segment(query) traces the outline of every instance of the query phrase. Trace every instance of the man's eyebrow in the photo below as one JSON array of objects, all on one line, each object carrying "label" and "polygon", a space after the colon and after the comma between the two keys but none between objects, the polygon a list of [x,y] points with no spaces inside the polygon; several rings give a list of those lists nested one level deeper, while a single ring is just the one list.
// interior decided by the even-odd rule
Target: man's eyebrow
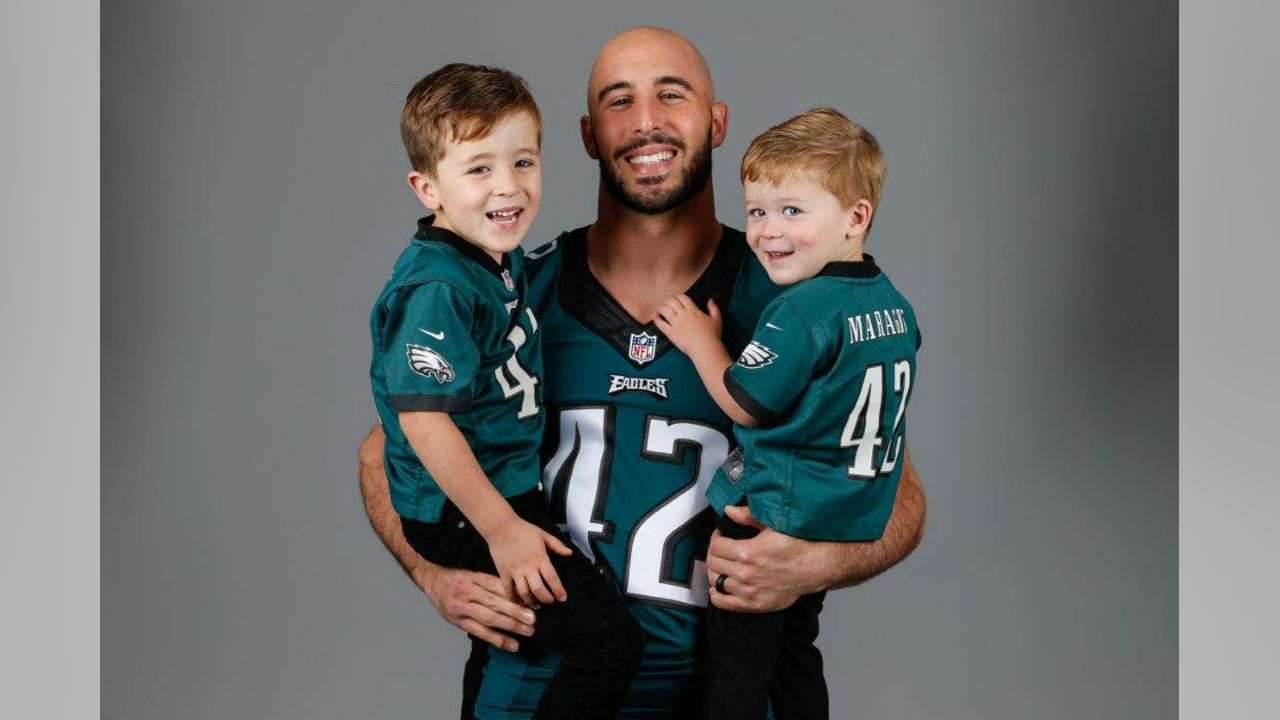
[{"label": "man's eyebrow", "polygon": [[633,84],[627,81],[618,81],[604,86],[599,92],[597,96],[597,102],[602,101],[608,94],[617,90],[634,88]]},{"label": "man's eyebrow", "polygon": [[664,85],[673,84],[683,88],[691,92],[695,92],[693,86],[686,80],[677,76],[661,76],[656,82],[657,85]]}]

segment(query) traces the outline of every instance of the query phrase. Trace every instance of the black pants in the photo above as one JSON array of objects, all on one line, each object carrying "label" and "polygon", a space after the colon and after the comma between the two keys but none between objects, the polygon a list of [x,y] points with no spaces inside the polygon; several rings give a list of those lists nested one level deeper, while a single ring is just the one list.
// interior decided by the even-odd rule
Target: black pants
[{"label": "black pants", "polygon": [[[711,606],[708,613],[709,668],[704,710],[704,717],[740,720],[763,720],[770,704],[775,720],[824,720],[829,717],[829,702],[820,651],[814,644],[819,632],[819,617],[826,591],[803,596],[787,609],[759,614],[725,612]],[[725,516],[717,522],[721,534],[736,539],[753,537],[758,531],[734,523]]]},{"label": "black pants", "polygon": [[[548,551],[548,556],[569,598],[539,608],[535,634],[545,639],[563,657],[533,716],[535,720],[567,718],[613,720],[642,660],[644,646],[643,631],[608,577],[601,573],[579,551],[567,558]],[[429,523],[401,518],[406,540],[423,558],[435,564],[496,574],[496,569],[483,537],[451,502],[446,502],[439,522]],[[508,499],[517,515],[569,543],[569,539],[549,520],[541,507],[539,493],[535,490]],[[478,684],[477,678],[465,677],[463,685]],[[465,702],[463,712],[470,713]]]}]

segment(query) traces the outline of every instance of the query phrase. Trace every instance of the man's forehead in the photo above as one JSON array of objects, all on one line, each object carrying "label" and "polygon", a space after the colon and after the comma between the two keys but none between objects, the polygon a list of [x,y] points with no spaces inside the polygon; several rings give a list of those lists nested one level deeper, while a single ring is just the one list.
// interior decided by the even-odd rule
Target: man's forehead
[{"label": "man's forehead", "polygon": [[589,101],[594,102],[603,88],[625,84],[634,87],[647,87],[675,82],[686,85],[713,100],[714,92],[706,62],[694,46],[678,34],[660,29],[640,28],[616,36],[603,46],[593,65],[588,87]]}]

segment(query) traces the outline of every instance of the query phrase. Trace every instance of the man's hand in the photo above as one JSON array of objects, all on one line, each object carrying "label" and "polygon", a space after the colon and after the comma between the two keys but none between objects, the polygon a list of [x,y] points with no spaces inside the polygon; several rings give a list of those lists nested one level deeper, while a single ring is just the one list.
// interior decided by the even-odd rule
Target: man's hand
[{"label": "man's hand", "polygon": [[533,636],[535,617],[533,611],[508,599],[503,592],[500,578],[489,574],[459,569],[437,568],[434,572],[424,576],[422,588],[444,620],[494,646],[512,652],[518,651],[519,643],[507,633],[524,636]]},{"label": "man's hand", "polygon": [[[823,574],[810,565],[816,558],[807,552],[814,543],[798,539],[765,527],[752,517],[747,507],[727,506],[725,510],[728,517],[738,524],[760,529],[758,536],[744,540],[732,540],[723,536],[717,531],[712,538],[705,567],[711,587],[711,600],[716,607],[727,611],[757,613],[784,609],[793,604],[800,596],[826,589]],[[728,594],[717,592],[714,581],[722,574],[729,576],[724,585]]]},{"label": "man's hand", "polygon": [[[904,463],[892,512],[881,539],[870,542],[822,542],[801,540],[766,528],[753,518],[746,507],[726,507],[727,516],[741,525],[762,528],[757,536],[743,540],[732,540],[713,533],[706,564],[713,605],[722,609],[739,612],[766,612],[786,608],[802,595],[861,583],[897,564],[918,546],[923,536],[925,506],[923,490],[908,449],[904,446]],[[726,593],[717,592],[713,586],[721,573],[728,576],[724,584]]]},{"label": "man's hand", "polygon": [[505,632],[523,636],[533,636],[534,612],[513,601],[503,593],[500,578],[488,574],[442,567],[427,562],[410,547],[402,532],[400,519],[393,509],[383,461],[384,434],[380,426],[375,426],[360,446],[358,477],[366,513],[375,532],[415,585],[426,594],[442,618],[459,628],[499,648],[515,652],[519,643]]}]

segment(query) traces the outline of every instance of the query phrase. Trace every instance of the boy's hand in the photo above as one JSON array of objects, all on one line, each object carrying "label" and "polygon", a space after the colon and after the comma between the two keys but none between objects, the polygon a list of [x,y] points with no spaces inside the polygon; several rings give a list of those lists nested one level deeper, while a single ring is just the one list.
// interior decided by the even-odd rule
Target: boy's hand
[{"label": "boy's hand", "polygon": [[509,594],[513,594],[531,607],[565,600],[567,595],[547,555],[547,549],[564,556],[572,555],[572,551],[553,535],[524,520],[517,518],[486,538],[490,552],[505,588]]},{"label": "boy's hand", "polygon": [[683,352],[691,358],[705,350],[714,347],[720,343],[722,320],[720,310],[713,300],[708,301],[708,313],[703,313],[686,294],[678,294],[668,299],[657,309],[654,321],[658,328]]}]

